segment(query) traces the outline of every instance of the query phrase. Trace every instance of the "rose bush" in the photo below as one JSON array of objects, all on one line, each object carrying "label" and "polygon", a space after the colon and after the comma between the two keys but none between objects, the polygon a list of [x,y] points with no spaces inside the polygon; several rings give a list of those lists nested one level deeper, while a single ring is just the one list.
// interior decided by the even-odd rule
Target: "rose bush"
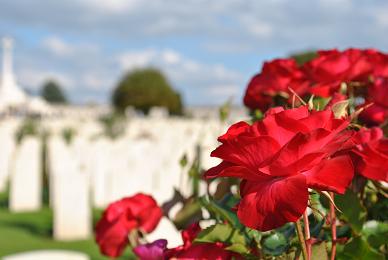
[{"label": "rose bush", "polygon": [[[218,138],[219,145],[210,155],[221,159],[221,163],[209,169],[201,169],[199,152],[188,168],[193,193],[186,197],[176,190],[172,199],[163,205],[163,211],[150,196],[140,194],[112,203],[106,210],[96,228],[96,239],[103,253],[112,257],[120,256],[128,242],[137,257],[144,260],[171,259],[297,259],[303,254],[304,259],[384,259],[388,252],[386,241],[388,234],[387,198],[388,164],[388,55],[372,49],[350,49],[341,51],[335,50],[318,51],[316,57],[300,66],[292,59],[278,59],[264,63],[262,71],[253,77],[249,83],[244,98],[244,104],[254,112],[259,109],[263,113],[253,113],[250,121],[237,122]],[[154,229],[163,214],[168,217],[182,233],[182,245],[171,249],[163,237],[149,244],[146,239],[146,234]],[[180,202],[184,206],[174,215],[169,210]],[[206,191],[201,193],[199,187],[201,182],[207,186]],[[184,168],[188,163],[185,155],[180,162]]]}]

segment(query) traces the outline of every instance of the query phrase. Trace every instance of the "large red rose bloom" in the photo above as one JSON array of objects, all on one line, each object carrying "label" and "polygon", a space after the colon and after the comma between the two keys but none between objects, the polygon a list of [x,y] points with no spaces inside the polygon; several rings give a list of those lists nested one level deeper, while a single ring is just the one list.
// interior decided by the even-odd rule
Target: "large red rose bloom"
[{"label": "large red rose bloom", "polygon": [[150,232],[154,230],[162,217],[162,210],[151,196],[139,193],[131,197],[124,198],[109,205],[107,209],[104,212],[102,217],[96,226],[96,240],[99,245],[101,253],[112,257],[116,257],[120,256],[128,243],[128,235],[132,229],[141,229],[145,232]]},{"label": "large red rose bloom", "polygon": [[219,165],[210,169],[206,173],[206,177],[210,178],[219,177],[236,177],[242,179],[240,188],[241,200],[237,208],[237,215],[243,224],[254,229],[265,231],[279,227],[288,222],[294,222],[299,219],[306,209],[308,200],[308,188],[344,193],[352,178],[354,170],[350,156],[346,155],[334,156],[337,152],[350,147],[345,147],[354,132],[346,130],[349,123],[347,119],[336,119],[331,111],[310,111],[304,106],[295,109],[285,110],[279,107],[271,109],[267,112],[263,120],[252,125],[242,122],[232,125],[226,133],[218,139],[222,144],[212,152],[212,156],[217,157],[223,160]]}]

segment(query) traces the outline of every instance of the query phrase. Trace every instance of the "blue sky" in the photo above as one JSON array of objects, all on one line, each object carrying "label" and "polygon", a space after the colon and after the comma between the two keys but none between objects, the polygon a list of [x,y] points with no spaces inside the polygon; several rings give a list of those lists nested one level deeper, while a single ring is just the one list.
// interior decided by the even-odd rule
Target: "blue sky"
[{"label": "blue sky", "polygon": [[240,104],[245,87],[251,76],[260,70],[263,61],[305,50],[324,48],[372,47],[388,52],[388,1],[336,0],[265,0],[114,0],[107,1],[93,0],[71,0],[61,1],[39,0],[0,0],[0,36],[8,35],[15,38],[15,68],[19,83],[36,93],[46,79],[53,78],[61,84],[73,102],[82,103],[91,101],[103,103],[109,102],[111,91],[127,70],[151,66],[161,69],[169,79],[172,85],[182,93],[186,103],[190,105],[219,105],[232,96],[235,104]]}]

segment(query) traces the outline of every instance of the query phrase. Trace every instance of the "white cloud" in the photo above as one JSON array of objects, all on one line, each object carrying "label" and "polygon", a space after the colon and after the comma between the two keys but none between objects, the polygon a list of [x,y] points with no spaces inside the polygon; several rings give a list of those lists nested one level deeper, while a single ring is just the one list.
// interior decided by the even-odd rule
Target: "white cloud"
[{"label": "white cloud", "polygon": [[211,95],[214,96],[219,97],[221,96],[225,98],[234,97],[235,97],[240,94],[241,89],[240,88],[238,85],[216,85],[214,86],[210,86],[208,90],[206,92]]},{"label": "white cloud", "polygon": [[32,68],[28,68],[28,69],[20,71],[16,78],[20,79],[20,84],[24,87],[26,87],[38,90],[47,80],[52,79],[58,82],[63,88],[68,89],[73,89],[75,85],[74,78],[62,72],[56,71],[43,70],[39,70]]},{"label": "white cloud", "polygon": [[99,47],[95,44],[89,43],[70,43],[61,38],[57,36],[48,36],[43,39],[41,43],[43,48],[55,55],[61,57],[67,57],[73,55],[83,54],[88,53],[95,53],[99,51]]},{"label": "white cloud", "polygon": [[[198,98],[198,95],[204,95],[203,99],[211,98],[208,93],[212,96],[212,102],[220,103],[230,96],[234,96],[238,94],[239,84],[243,81],[243,77],[240,72],[230,69],[221,64],[208,64],[195,60],[189,58],[171,49],[167,50],[148,49],[144,50],[123,52],[116,59],[122,71],[127,71],[132,69],[152,66],[158,68],[164,72],[173,84],[186,94],[189,98],[191,102],[193,98]],[[222,95],[216,97],[217,92]]]},{"label": "white cloud", "polygon": [[107,77],[91,71],[91,72],[88,73],[88,72],[81,76],[81,82],[86,88],[96,90],[100,90],[106,88],[104,89],[111,87],[113,84],[113,80],[111,77]]},{"label": "white cloud", "polygon": [[171,50],[167,50],[163,52],[162,51],[161,57],[162,55],[162,59],[168,64],[170,64],[172,65],[180,63],[181,59],[181,55],[175,51]]},{"label": "white cloud", "polygon": [[43,39],[42,43],[43,47],[47,48],[48,50],[56,55],[61,56],[67,56],[73,52],[73,50],[72,46],[71,46],[58,37],[55,36],[51,36],[44,39]]},{"label": "white cloud", "polygon": [[125,13],[133,9],[138,5],[140,1],[138,0],[111,0],[107,1],[95,0],[84,0],[80,2],[85,5],[88,9],[95,10],[99,12],[110,13],[116,15],[116,14]]},{"label": "white cloud", "polygon": [[156,51],[152,49],[145,49],[147,50],[135,51],[130,51],[124,52],[120,54],[117,56],[117,60],[120,66],[123,70],[131,70],[133,69],[145,67],[150,65],[150,63],[154,60],[157,55]]},{"label": "white cloud", "polygon": [[259,19],[258,17],[246,15],[244,15],[240,17],[240,19],[241,27],[246,29],[252,36],[260,38],[266,38],[271,36],[273,32],[274,29],[272,25]]},{"label": "white cloud", "polygon": [[382,8],[382,9],[376,12],[375,15],[375,19],[377,23],[380,27],[387,28],[388,26],[388,15],[387,17],[388,8]]}]

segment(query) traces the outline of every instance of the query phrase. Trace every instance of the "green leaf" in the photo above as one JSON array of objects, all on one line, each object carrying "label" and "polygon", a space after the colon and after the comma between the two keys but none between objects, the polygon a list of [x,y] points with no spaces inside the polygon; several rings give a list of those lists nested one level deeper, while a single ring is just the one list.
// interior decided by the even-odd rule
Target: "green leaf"
[{"label": "green leaf", "polygon": [[376,251],[372,248],[370,246],[362,237],[354,237],[344,246],[343,251],[338,254],[338,259],[341,260],[361,260],[359,259],[366,260],[384,260],[384,256]]},{"label": "green leaf", "polygon": [[209,227],[200,232],[197,237],[195,241],[198,242],[229,242],[229,244],[237,243],[244,244],[245,244],[245,239],[243,235],[241,234],[239,230],[235,229],[233,229],[230,225],[226,224],[222,224],[220,223]]},{"label": "green leaf", "polygon": [[344,195],[339,195],[335,196],[335,201],[337,205],[341,210],[343,214],[340,214],[340,218],[348,222],[355,233],[359,234],[361,231],[366,218],[366,212],[365,208],[361,205],[360,201],[357,196],[357,194],[352,191],[348,189]]},{"label": "green leaf", "polygon": [[204,207],[212,214],[216,216],[220,219],[226,221],[232,225],[238,228],[242,228],[243,227],[239,220],[235,212],[234,213],[231,209],[218,204],[215,201],[209,200],[204,197],[200,197],[199,200],[200,204]]},{"label": "green leaf", "polygon": [[365,223],[362,230],[362,234],[367,240],[369,244],[373,247],[377,249],[382,245],[388,242],[388,223],[379,222],[374,220]]},{"label": "green leaf", "polygon": [[264,116],[263,112],[261,110],[257,109],[252,111],[251,110],[250,114],[252,118],[252,122],[258,121],[262,120],[262,119]]},{"label": "green leaf", "polygon": [[313,103],[313,107],[317,110],[323,110],[329,102],[330,100],[330,98],[316,97],[314,97],[312,101]]},{"label": "green leaf", "polygon": [[332,105],[332,110],[335,116],[335,118],[340,118],[346,116],[347,116],[348,112],[349,100],[342,100],[344,101],[340,101]]},{"label": "green leaf", "polygon": [[249,252],[250,252],[248,248],[242,244],[234,243],[236,244],[233,244],[225,248],[227,250],[235,252],[243,255],[244,254],[249,254]]},{"label": "green leaf", "polygon": [[202,219],[202,214],[200,202],[192,200],[188,202],[183,206],[183,207],[175,216],[173,220],[173,222],[178,229],[182,229],[186,228],[189,224],[193,223]]},{"label": "green leaf", "polygon": [[323,243],[316,244],[312,246],[312,259],[317,259],[322,260],[329,259],[327,250],[326,243],[325,242],[321,242]]},{"label": "green leaf", "polygon": [[180,162],[180,166],[183,168],[187,165],[188,161],[187,155],[185,153],[181,158],[179,164]]},{"label": "green leaf", "polygon": [[278,233],[278,232],[273,234],[266,239],[265,240],[263,244],[263,248],[265,252],[276,256],[276,255],[280,255],[286,251],[288,247],[288,242],[284,235],[282,233]]},{"label": "green leaf", "polygon": [[222,122],[225,122],[228,118],[229,117],[232,103],[232,101],[233,100],[229,99],[219,108],[219,117]]},{"label": "green leaf", "polygon": [[262,232],[256,231],[258,230],[251,229],[246,227],[245,230],[246,230],[245,232],[247,236],[250,241],[254,241],[253,240],[259,245],[261,241],[263,235]]},{"label": "green leaf", "polygon": [[312,212],[314,216],[318,221],[322,221],[323,220],[326,213],[326,210],[322,205],[320,201],[320,194],[316,192],[312,192],[309,197],[310,201],[311,209],[312,207]]},{"label": "green leaf", "polygon": [[199,233],[194,241],[196,242],[213,243],[218,242],[222,242],[229,245],[226,249],[232,251],[242,254],[248,254],[249,250],[246,245],[246,241],[245,238],[238,229],[233,229],[230,225],[224,224],[216,224],[204,230]]}]

